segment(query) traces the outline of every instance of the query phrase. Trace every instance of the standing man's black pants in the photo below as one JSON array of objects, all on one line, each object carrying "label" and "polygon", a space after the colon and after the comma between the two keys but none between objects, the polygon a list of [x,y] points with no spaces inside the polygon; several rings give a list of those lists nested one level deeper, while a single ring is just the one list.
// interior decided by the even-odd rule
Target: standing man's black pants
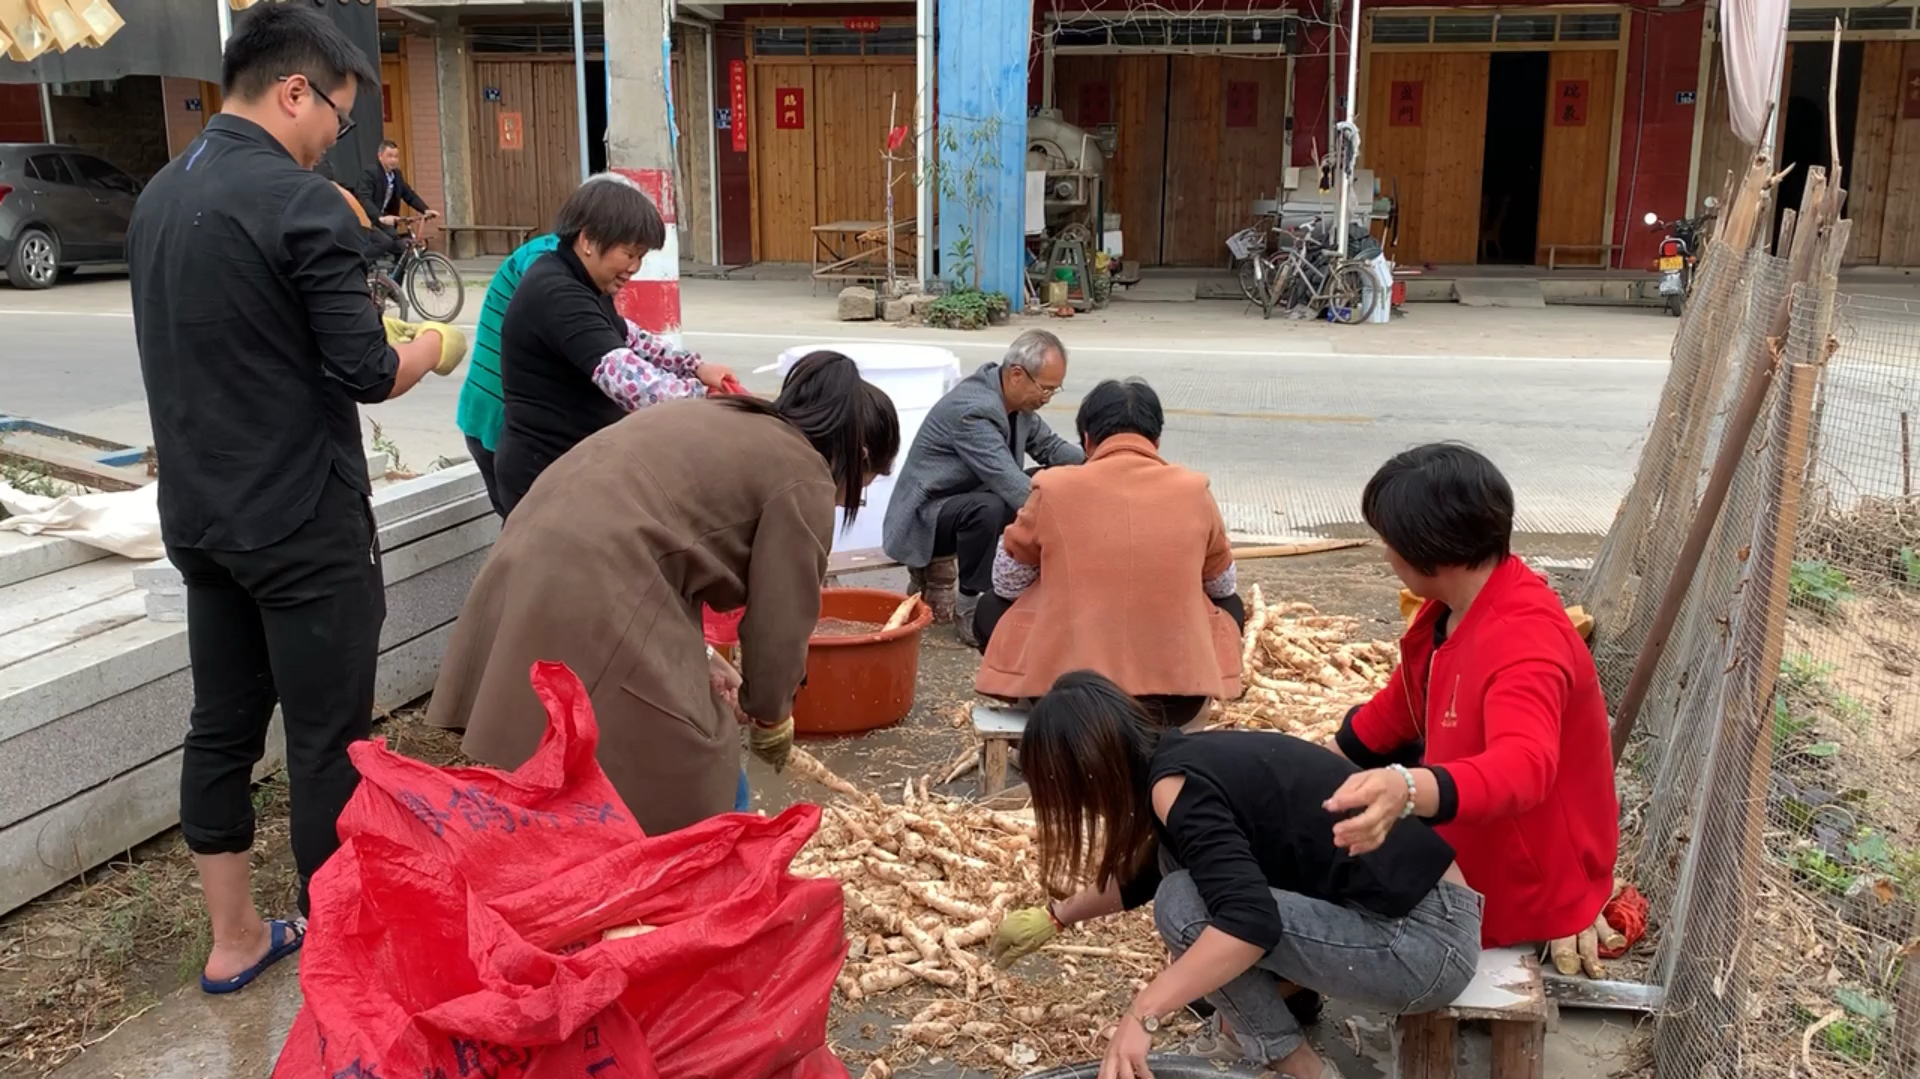
[{"label": "standing man's black pants", "polygon": [[963,594],[984,595],[992,592],[992,567],[1000,536],[1016,517],[1016,511],[1004,499],[986,489],[948,497],[942,504],[936,522],[933,557],[957,556],[958,588]]},{"label": "standing man's black pants", "polygon": [[349,744],[370,734],[380,633],[386,611],[375,524],[368,499],[336,475],[329,477],[314,516],[287,538],[258,551],[230,552],[169,547],[169,555],[186,586],[194,702],[183,754],[181,824],[189,849],[197,854],[243,853],[252,847],[255,828],[250,772],[262,757],[274,705],[282,708],[286,737],[293,855],[300,878],[300,910],[307,912],[307,882],[338,846],[336,820],[360,780],[346,753]]}]

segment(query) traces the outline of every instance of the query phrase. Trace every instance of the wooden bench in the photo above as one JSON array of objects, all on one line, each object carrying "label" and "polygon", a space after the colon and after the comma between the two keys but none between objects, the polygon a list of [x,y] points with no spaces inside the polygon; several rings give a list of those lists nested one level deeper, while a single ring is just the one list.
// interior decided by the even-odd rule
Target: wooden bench
[{"label": "wooden bench", "polygon": [[1558,257],[1559,251],[1580,252],[1594,252],[1598,261],[1592,265],[1583,264],[1577,268],[1602,269],[1610,268],[1612,255],[1619,245],[1607,243],[1595,244],[1545,244],[1547,255],[1547,270],[1551,272],[1558,268]]},{"label": "wooden bench", "polygon": [[1399,1079],[1456,1079],[1458,1026],[1460,1020],[1488,1020],[1493,1035],[1489,1079],[1543,1079],[1545,1031],[1554,1010],[1547,998],[1538,957],[1530,950],[1506,948],[1482,951],[1473,981],[1449,1006],[1432,1012],[1400,1016],[1395,1037]]},{"label": "wooden bench", "polygon": [[829,587],[837,587],[839,578],[846,574],[874,571],[900,567],[900,563],[891,559],[879,548],[830,552],[825,584]]},{"label": "wooden bench", "polygon": [[509,235],[515,248],[525,243],[535,230],[532,226],[460,224],[446,224],[441,227],[447,238],[449,257],[460,259],[475,257],[475,236],[484,233],[505,233]]}]

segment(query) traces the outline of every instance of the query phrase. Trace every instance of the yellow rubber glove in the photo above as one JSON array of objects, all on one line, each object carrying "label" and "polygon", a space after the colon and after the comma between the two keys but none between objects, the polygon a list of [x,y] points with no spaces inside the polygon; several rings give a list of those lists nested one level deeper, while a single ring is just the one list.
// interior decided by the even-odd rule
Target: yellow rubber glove
[{"label": "yellow rubber glove", "polygon": [[749,727],[749,745],[753,754],[779,772],[787,765],[793,751],[794,733],[794,720],[789,717],[779,724],[769,727],[755,723]]},{"label": "yellow rubber glove", "polygon": [[388,343],[394,345],[409,343],[415,339],[422,328],[417,324],[409,323],[390,316],[383,316],[382,320]]},{"label": "yellow rubber glove", "polygon": [[1053,917],[1045,907],[1034,907],[1010,912],[1003,918],[989,947],[989,955],[997,965],[1004,969],[1021,959],[1037,951],[1057,936],[1059,929]]},{"label": "yellow rubber glove", "polygon": [[450,375],[459,368],[466,357],[468,347],[465,335],[453,326],[437,322],[428,322],[417,325],[420,333],[431,331],[439,333],[441,343],[441,357],[434,369],[435,373],[442,376]]}]

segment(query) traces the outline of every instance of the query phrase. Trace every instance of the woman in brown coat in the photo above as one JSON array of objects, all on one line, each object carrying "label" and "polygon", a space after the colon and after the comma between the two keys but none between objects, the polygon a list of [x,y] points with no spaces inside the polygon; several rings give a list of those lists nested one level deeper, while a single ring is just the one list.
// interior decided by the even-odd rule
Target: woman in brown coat
[{"label": "woman in brown coat", "polygon": [[[427,716],[436,727],[465,728],[464,751],[485,763],[513,769],[532,757],[547,721],[530,685],[529,670],[537,660],[563,661],[582,679],[601,727],[598,760],[642,828],[650,834],[674,830],[733,808],[740,773],[735,719],[751,723],[754,752],[779,767],[792,749],[791,705],[805,672],[807,643],[816,624],[837,506],[853,518],[867,482],[890,471],[900,441],[897,416],[887,395],[861,380],[852,359],[820,351],[795,364],[773,403],[750,397],[667,402],[642,410],[590,436],[546,469],[512,514],[461,611]],[[731,669],[713,661],[703,639],[699,606],[736,610],[752,600],[740,629],[744,666],[736,706],[723,695]]]}]

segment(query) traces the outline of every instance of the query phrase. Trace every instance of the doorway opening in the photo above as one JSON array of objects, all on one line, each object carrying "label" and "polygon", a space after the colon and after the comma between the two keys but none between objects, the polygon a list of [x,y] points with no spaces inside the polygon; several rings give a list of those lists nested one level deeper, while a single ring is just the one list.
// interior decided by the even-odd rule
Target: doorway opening
[{"label": "doorway opening", "polygon": [[[1774,210],[1775,236],[1786,208],[1798,210],[1803,196],[1808,166],[1830,166],[1833,151],[1828,132],[1828,95],[1832,60],[1829,46],[1811,47],[1792,46],[1782,96],[1786,102],[1776,161],[1795,166],[1781,182]],[[1843,42],[1841,46],[1836,101],[1839,164],[1851,165],[1864,50],[1862,41]]]},{"label": "doorway opening", "polygon": [[607,136],[609,87],[606,78],[606,62],[602,59],[589,59],[585,64],[587,86],[585,95],[589,160],[589,172],[598,174],[608,168]]},{"label": "doorway opening", "polygon": [[1477,262],[1483,264],[1532,265],[1535,261],[1549,76],[1549,53],[1543,52],[1495,52],[1490,55]]}]

